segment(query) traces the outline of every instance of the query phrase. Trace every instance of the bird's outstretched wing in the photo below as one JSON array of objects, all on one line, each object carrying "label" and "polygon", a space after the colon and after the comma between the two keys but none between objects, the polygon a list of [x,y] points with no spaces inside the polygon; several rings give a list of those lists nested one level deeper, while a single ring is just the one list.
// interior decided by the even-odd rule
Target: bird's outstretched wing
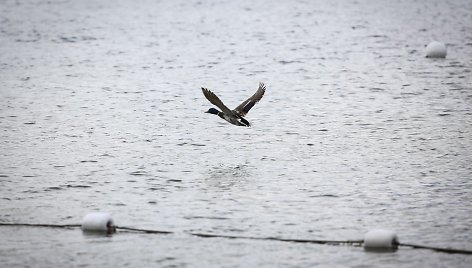
[{"label": "bird's outstretched wing", "polygon": [[241,116],[244,117],[255,104],[260,101],[264,94],[266,89],[264,84],[261,82],[258,89],[254,95],[253,95],[234,109],[234,113],[235,112]]},{"label": "bird's outstretched wing", "polygon": [[202,87],[202,91],[205,97],[214,105],[221,109],[223,113],[229,114],[233,114],[233,110],[232,112],[227,106],[226,107],[223,103],[214,93],[207,89]]}]

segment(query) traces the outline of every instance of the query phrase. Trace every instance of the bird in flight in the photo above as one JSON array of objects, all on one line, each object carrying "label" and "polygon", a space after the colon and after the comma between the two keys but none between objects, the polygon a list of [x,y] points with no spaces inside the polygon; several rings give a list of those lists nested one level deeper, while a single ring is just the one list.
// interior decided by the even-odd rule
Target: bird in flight
[{"label": "bird in flight", "polygon": [[206,113],[217,115],[221,118],[234,125],[239,126],[245,126],[249,128],[250,124],[244,117],[255,104],[260,101],[264,94],[266,89],[264,84],[260,83],[258,89],[255,94],[250,97],[233,110],[231,110],[226,106],[223,103],[215,94],[206,88],[202,88],[203,93],[206,98],[214,105],[218,107],[221,111],[214,108],[210,108]]}]

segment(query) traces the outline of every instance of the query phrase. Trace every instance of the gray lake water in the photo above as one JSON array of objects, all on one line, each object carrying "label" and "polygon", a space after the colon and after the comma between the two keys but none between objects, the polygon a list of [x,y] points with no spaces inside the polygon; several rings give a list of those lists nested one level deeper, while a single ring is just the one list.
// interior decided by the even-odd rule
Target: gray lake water
[{"label": "gray lake water", "polygon": [[[79,230],[0,226],[0,267],[125,267],[470,267],[472,257],[403,248],[394,253],[379,254],[363,252],[363,248],[189,236],[188,231],[243,236],[341,240],[362,239],[366,232],[375,228],[394,229],[401,242],[472,250],[472,1],[183,1],[0,1],[0,223],[76,224],[92,210],[112,213],[116,225],[176,232],[167,236],[119,232],[111,237],[83,235]],[[267,85],[266,96],[247,114],[252,128],[236,127],[213,115],[202,113],[212,106],[199,89],[207,86],[232,108],[254,93],[260,81]],[[449,51],[446,59],[425,59],[425,45],[434,40],[445,42]]]}]

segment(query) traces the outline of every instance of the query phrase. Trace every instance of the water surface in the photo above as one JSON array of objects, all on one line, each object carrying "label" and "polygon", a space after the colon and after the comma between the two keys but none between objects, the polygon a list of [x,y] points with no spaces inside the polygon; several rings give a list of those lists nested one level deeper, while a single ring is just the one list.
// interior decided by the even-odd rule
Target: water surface
[{"label": "water surface", "polygon": [[[3,1],[0,7],[0,221],[8,223],[77,223],[90,211],[108,211],[118,225],[172,231],[177,234],[161,236],[123,233],[108,237],[88,237],[75,230],[16,227],[1,227],[0,266],[99,266],[228,267],[399,267],[467,267],[471,257],[404,248],[392,254],[364,253],[361,248],[297,244],[279,242],[196,238],[186,232],[310,239],[361,239],[365,232],[378,227],[396,230],[402,242],[471,249],[472,101],[472,6],[470,1],[265,1],[123,1]],[[231,108],[255,92],[260,81],[267,85],[266,96],[247,114],[253,128],[235,127],[214,116],[202,113],[212,106],[199,90],[203,85],[213,91]],[[447,59],[425,59],[425,45],[434,39],[447,43]]]}]

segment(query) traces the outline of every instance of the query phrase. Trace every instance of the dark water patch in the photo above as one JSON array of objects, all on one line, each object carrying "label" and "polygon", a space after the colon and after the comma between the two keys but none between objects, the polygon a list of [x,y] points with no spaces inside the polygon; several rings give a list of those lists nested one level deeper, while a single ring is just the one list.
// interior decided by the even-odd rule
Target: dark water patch
[{"label": "dark water patch", "polygon": [[76,138],[80,138],[84,136],[81,135],[67,134],[62,135],[65,137]]},{"label": "dark water patch", "polygon": [[202,216],[198,215],[196,216],[186,216],[183,218],[188,219],[203,219],[220,220],[229,220],[230,218],[225,217],[209,216]]},{"label": "dark water patch", "polygon": [[243,233],[247,231],[247,229],[230,228],[229,228],[228,231],[228,232],[235,233]]},{"label": "dark water patch", "polygon": [[293,61],[287,60],[282,60],[278,61],[278,62],[283,65],[295,63],[302,63],[299,61],[291,60]]},{"label": "dark water patch", "polygon": [[63,188],[58,186],[53,186],[49,187],[46,187],[44,191],[48,191],[59,190],[63,190]]},{"label": "dark water patch", "polygon": [[[36,194],[41,192],[38,190],[24,190],[26,191],[22,191],[22,193],[31,194],[29,193],[33,194]],[[30,197],[19,197],[15,199],[19,200],[28,198],[32,198]]]},{"label": "dark water patch", "polygon": [[88,188],[92,186],[78,185],[61,185],[59,186],[52,186],[44,188],[44,191],[50,191],[65,190],[67,188]]},{"label": "dark water patch", "polygon": [[164,191],[169,192],[169,190],[165,187],[148,187],[150,188],[146,188],[150,191]]},{"label": "dark water patch", "polygon": [[350,29],[356,30],[360,29],[364,29],[368,28],[364,25],[354,25],[350,27],[352,28]]},{"label": "dark water patch", "polygon": [[461,62],[459,62],[453,61],[455,62],[450,62],[450,64],[443,67],[461,68],[465,68],[468,67]]},{"label": "dark water patch", "polygon": [[207,146],[206,144],[199,144],[193,143],[189,145],[194,146],[200,147]]},{"label": "dark water patch", "polygon": [[93,41],[97,40],[97,38],[90,36],[58,36],[57,39],[53,39],[52,42],[59,43],[75,43],[83,41]]},{"label": "dark water patch", "polygon": [[128,173],[133,176],[142,176],[147,175],[147,172],[143,171],[135,171]]},{"label": "dark water patch", "polygon": [[171,179],[167,180],[167,182],[181,182],[184,180],[176,179]]},{"label": "dark water patch", "polygon": [[6,178],[10,176],[4,174],[0,174],[0,178]]},{"label": "dark water patch", "polygon": [[96,163],[99,161],[95,160],[81,160],[80,163]]},{"label": "dark water patch", "polygon": [[90,188],[93,186],[87,185],[78,185],[64,184],[66,185],[61,185],[62,187],[73,188]]},{"label": "dark water patch", "polygon": [[331,198],[336,198],[340,197],[339,195],[331,194],[322,194],[320,195],[311,195],[308,197],[313,198],[326,198],[324,197]]},{"label": "dark water patch", "polygon": [[421,95],[424,93],[422,92],[401,92],[400,95],[403,96],[416,96]]},{"label": "dark water patch", "polygon": [[366,37],[377,38],[388,38],[388,36],[387,35],[375,34],[373,35],[369,35]]},{"label": "dark water patch", "polygon": [[14,41],[16,42],[21,43],[31,43],[38,42],[41,38],[41,34],[35,29],[33,29],[30,33],[29,32],[25,38],[18,38]]},{"label": "dark water patch", "polygon": [[127,204],[123,203],[119,202],[121,203],[109,203],[109,205],[121,207],[126,206],[126,205]]}]

